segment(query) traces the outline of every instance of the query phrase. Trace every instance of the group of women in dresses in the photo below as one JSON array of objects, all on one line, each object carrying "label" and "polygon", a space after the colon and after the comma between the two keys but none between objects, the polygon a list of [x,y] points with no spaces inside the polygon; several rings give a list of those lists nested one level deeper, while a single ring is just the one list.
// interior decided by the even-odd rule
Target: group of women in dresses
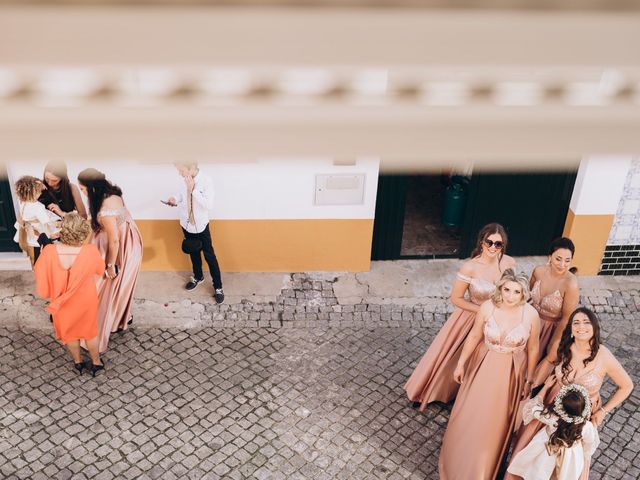
[{"label": "group of women in dresses", "polygon": [[[600,343],[600,327],[596,315],[585,307],[578,308],[579,294],[577,278],[571,271],[571,261],[575,252],[573,242],[567,238],[556,239],[551,244],[548,263],[535,268],[530,278],[515,273],[515,261],[505,253],[508,245],[507,233],[501,225],[493,223],[481,228],[472,256],[462,266],[453,285],[451,300],[456,307],[421,359],[405,386],[409,399],[422,410],[431,402],[450,402],[455,400],[443,440],[439,461],[439,471],[441,480],[493,479],[506,473],[508,479],[528,478],[507,472],[509,450],[513,459],[534,440],[546,424],[531,417],[526,425],[522,425],[522,403],[545,384],[542,401],[545,407],[552,405],[561,388],[576,384],[588,391],[591,410],[589,419],[597,428],[608,413],[626,399],[633,387],[630,377],[610,351]],[[619,387],[605,406],[601,405],[599,392],[606,375]],[[580,479],[588,479],[589,461],[580,467]]]},{"label": "group of women in dresses", "polygon": [[[36,258],[34,268],[39,291],[47,293],[45,297],[52,299],[49,309],[52,314],[55,331],[63,343],[78,341],[91,352],[92,339],[75,334],[61,338],[58,332],[67,331],[79,332],[84,329],[69,329],[70,325],[85,322],[96,322],[97,349],[101,353],[106,351],[110,334],[117,331],[124,331],[132,322],[133,295],[141,265],[143,247],[140,232],[124,203],[121,189],[107,180],[104,173],[90,167],[80,172],[77,186],[70,182],[65,164],[61,162],[51,162],[46,165],[43,180],[27,176],[20,178],[15,185],[31,185],[31,190],[38,194],[28,198],[20,198],[21,203],[26,204],[36,211],[43,208],[57,216],[57,220],[49,218],[51,225],[34,224],[34,232],[46,234],[44,238],[40,234],[40,240],[45,246],[43,252],[49,250],[47,262]],[[78,255],[77,260],[70,262],[61,260],[70,248],[80,245],[65,245],[60,239],[59,224],[64,225],[66,216],[72,213],[90,224],[90,234],[83,242],[88,242],[96,248],[102,261],[102,272],[83,267],[78,250],[71,255]],[[57,305],[62,295],[68,301],[72,290],[74,301],[86,304],[95,303],[95,314],[87,315],[79,309],[53,309],[51,305]],[[97,294],[95,299],[90,288],[73,288],[72,277],[76,283],[94,284]],[[80,192],[86,196],[89,214],[87,214]],[[81,227],[75,222],[69,224],[69,229],[76,231]],[[80,270],[86,274],[80,278],[76,275]],[[42,222],[47,221],[42,215]]]}]

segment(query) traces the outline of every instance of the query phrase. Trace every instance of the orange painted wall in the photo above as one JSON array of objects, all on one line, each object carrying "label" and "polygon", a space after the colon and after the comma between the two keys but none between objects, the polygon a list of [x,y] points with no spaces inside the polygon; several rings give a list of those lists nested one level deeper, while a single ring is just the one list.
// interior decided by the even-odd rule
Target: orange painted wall
[{"label": "orange painted wall", "polygon": [[569,209],[563,233],[563,236],[570,237],[576,245],[576,252],[573,263],[578,269],[578,275],[596,275],[599,270],[607,242],[614,220],[614,215],[577,215],[570,209]]},{"label": "orange painted wall", "polygon": [[[368,271],[370,267],[371,246],[373,230],[373,219],[307,219],[301,220],[217,220],[210,223],[214,247],[222,270],[231,272],[270,271],[294,272],[299,271]],[[143,236],[144,250],[142,269],[146,271],[190,271],[191,265],[188,256],[182,253],[180,246],[183,236],[177,220],[135,220]]]}]

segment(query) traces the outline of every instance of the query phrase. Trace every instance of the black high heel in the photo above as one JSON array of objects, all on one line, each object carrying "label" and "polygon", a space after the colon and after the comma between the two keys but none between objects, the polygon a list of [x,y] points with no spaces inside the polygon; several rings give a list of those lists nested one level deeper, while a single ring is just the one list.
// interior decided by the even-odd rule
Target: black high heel
[{"label": "black high heel", "polygon": [[97,365],[92,362],[91,365],[90,370],[91,368],[92,377],[95,377],[96,373],[102,370],[105,370],[104,363],[102,360],[102,364]]},{"label": "black high heel", "polygon": [[412,402],[412,408],[415,408],[416,409],[420,407],[421,406],[421,402],[417,401],[413,401],[415,402]]},{"label": "black high heel", "polygon": [[85,362],[81,362],[77,363],[74,363],[74,367],[77,371],[78,370],[80,376],[81,376],[85,367],[86,367]]}]

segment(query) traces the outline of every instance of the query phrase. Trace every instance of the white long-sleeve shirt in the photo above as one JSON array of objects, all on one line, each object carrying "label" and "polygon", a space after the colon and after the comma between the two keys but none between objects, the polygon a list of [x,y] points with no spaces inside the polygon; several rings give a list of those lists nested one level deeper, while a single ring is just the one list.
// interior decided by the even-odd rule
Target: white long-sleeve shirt
[{"label": "white long-sleeve shirt", "polygon": [[180,191],[175,195],[181,226],[190,233],[198,233],[203,232],[210,220],[209,213],[213,206],[214,189],[212,179],[200,170],[194,178],[194,186],[192,194],[192,199],[193,213],[195,224],[189,223],[188,198],[188,194],[186,185],[183,179]]},{"label": "white long-sleeve shirt", "polygon": [[[38,236],[35,232],[48,234],[46,235],[50,237],[54,233],[58,232],[59,230],[55,223],[61,219],[56,214],[46,209],[42,203],[37,201],[21,203],[19,210],[23,220],[31,225],[32,228],[27,229],[27,242],[30,247],[38,247],[39,245],[37,240]],[[19,243],[19,224],[17,221],[15,225],[16,231],[14,242]]]}]

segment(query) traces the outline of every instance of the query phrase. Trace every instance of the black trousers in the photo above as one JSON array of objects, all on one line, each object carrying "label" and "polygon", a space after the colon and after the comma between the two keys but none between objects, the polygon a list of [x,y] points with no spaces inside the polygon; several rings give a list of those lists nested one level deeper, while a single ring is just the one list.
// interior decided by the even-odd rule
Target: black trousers
[{"label": "black trousers", "polygon": [[199,280],[204,278],[202,267],[202,260],[201,253],[204,254],[204,257],[209,267],[213,282],[214,289],[222,288],[222,283],[220,270],[213,246],[209,226],[208,224],[205,229],[199,233],[191,233],[182,228],[185,238],[197,239],[201,241],[202,245],[201,251],[190,254],[191,261],[195,278]]}]

